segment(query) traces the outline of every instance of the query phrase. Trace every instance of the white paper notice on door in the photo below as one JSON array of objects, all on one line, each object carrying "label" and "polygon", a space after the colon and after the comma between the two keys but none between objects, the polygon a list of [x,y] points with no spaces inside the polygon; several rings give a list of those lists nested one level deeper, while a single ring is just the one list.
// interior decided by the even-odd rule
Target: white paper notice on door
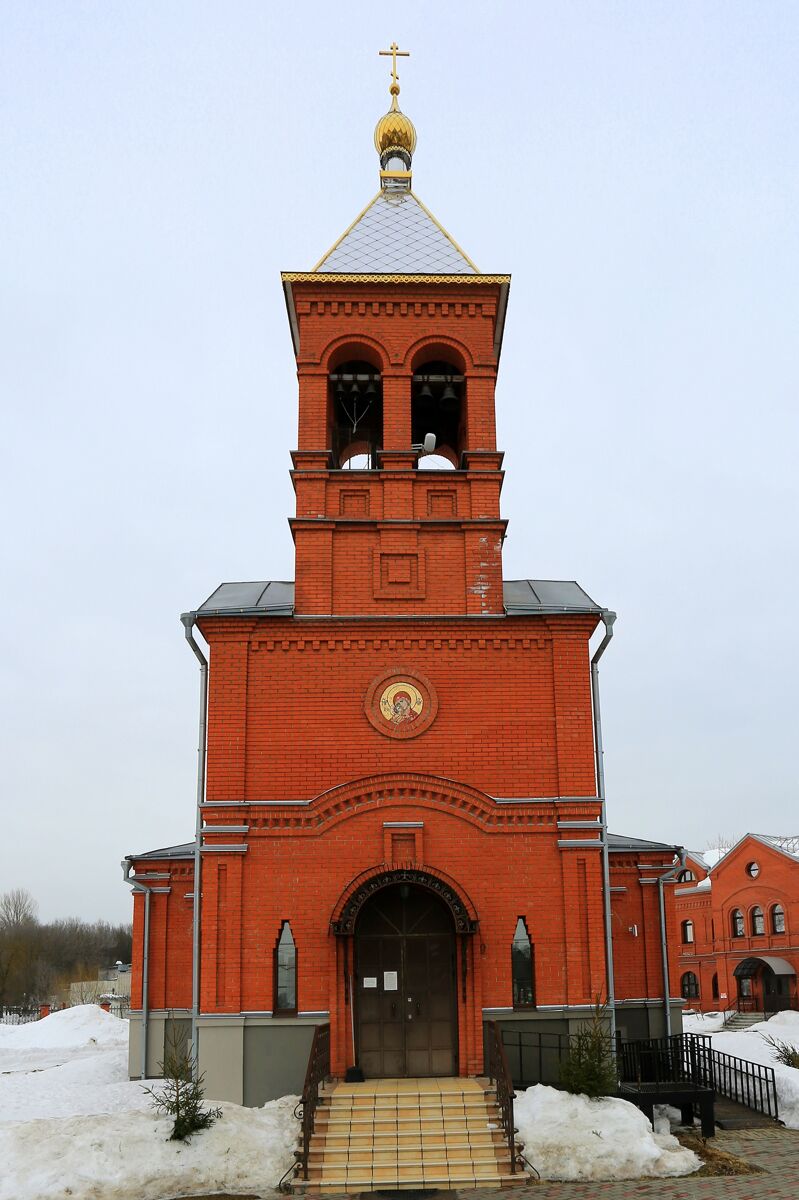
[{"label": "white paper notice on door", "polygon": [[384,974],[384,991],[398,991],[398,972],[394,971],[386,971]]},{"label": "white paper notice on door", "polygon": [[378,981],[376,977],[363,977],[363,987],[366,988],[376,989]]}]

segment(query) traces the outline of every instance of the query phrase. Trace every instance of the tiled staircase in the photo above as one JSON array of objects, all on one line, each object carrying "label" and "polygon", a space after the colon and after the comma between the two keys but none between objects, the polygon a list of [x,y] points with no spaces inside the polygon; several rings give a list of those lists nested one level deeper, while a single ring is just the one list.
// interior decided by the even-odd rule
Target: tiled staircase
[{"label": "tiled staircase", "polygon": [[392,1190],[460,1189],[529,1183],[529,1176],[519,1165],[513,1174],[509,1148],[502,1131],[494,1090],[483,1080],[443,1078],[439,1079],[382,1079],[372,1083],[327,1085],[321,1093],[309,1155],[308,1180],[294,1179],[293,1190],[311,1194]]}]

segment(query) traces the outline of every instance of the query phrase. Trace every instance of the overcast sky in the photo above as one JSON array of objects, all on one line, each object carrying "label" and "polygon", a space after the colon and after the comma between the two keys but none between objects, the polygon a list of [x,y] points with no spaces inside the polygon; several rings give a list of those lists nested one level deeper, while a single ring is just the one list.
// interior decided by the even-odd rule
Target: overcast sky
[{"label": "overcast sky", "polygon": [[791,2],[439,3],[94,2],[3,2],[0,41],[0,387],[3,399],[2,817],[0,890],[25,885],[38,898],[41,914],[128,919],[132,907],[118,866],[122,855],[192,838],[199,673],[177,620],[224,580],[293,577],[289,450],[296,445],[296,378],[278,271],[309,269],[378,189],[372,127],[388,105],[388,64],[376,54],[394,39],[413,56],[401,63],[402,106],[418,127],[414,189],[483,270],[513,273],[497,400],[499,443],[505,450],[506,577],[576,578],[596,600],[619,611],[616,636],[601,666],[610,825],[617,831],[701,847],[718,834],[797,833],[797,422],[799,6]]}]

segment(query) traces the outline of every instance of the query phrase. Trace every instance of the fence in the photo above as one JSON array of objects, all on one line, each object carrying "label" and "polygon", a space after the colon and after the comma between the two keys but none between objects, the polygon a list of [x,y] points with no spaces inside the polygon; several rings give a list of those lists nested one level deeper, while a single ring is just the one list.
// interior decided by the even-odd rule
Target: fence
[{"label": "fence", "polygon": [[[525,1088],[537,1083],[559,1086],[561,1065],[569,1055],[575,1035],[548,1032],[526,1031],[506,1027],[501,1029],[501,1037],[514,1087]],[[609,1056],[615,1053],[614,1044],[608,1036],[607,1045]]]},{"label": "fence", "polygon": [[624,1043],[620,1046],[618,1059],[620,1079],[626,1082],[664,1085],[669,1082],[689,1082],[697,1086],[710,1087],[716,1093],[776,1119],[778,1114],[775,1072],[773,1068],[713,1049],[707,1035],[679,1034],[671,1037]]},{"label": "fence", "polygon": [[39,1007],[33,1008],[14,1006],[0,1006],[0,1024],[9,1025],[19,1025],[35,1021],[39,1019],[40,1012]]},{"label": "fence", "polygon": [[[618,1077],[621,1083],[654,1085],[662,1087],[679,1082],[712,1089],[716,1093],[776,1119],[778,1115],[775,1073],[774,1068],[714,1050],[707,1035],[679,1034],[670,1037],[613,1043],[608,1036],[607,1053],[615,1057]],[[514,1086],[523,1089],[537,1082],[559,1087],[561,1066],[570,1053],[574,1039],[573,1035],[519,1030],[506,1028],[500,1032]]]}]

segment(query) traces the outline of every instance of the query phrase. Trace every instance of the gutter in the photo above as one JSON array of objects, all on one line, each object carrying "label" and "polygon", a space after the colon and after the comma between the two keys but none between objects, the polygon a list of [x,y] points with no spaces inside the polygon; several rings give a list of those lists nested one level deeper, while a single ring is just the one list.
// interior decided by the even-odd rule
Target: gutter
[{"label": "gutter", "polygon": [[200,1002],[200,945],[201,923],[201,868],[202,806],[205,799],[206,775],[208,682],[208,661],[193,635],[196,613],[181,614],[186,639],[200,665],[199,733],[196,796],[196,810],[194,860],[192,942],[192,1011],[191,1020],[192,1070],[195,1080],[199,1074],[199,1045],[198,1022]]},{"label": "gutter", "polygon": [[607,1007],[609,1015],[611,1040],[615,1045],[616,1029],[615,986],[612,935],[608,832],[605,790],[604,764],[599,687],[598,664],[613,636],[613,627],[616,620],[616,613],[604,609],[600,615],[605,627],[605,634],[591,659],[590,666],[597,795],[600,801],[600,834],[602,851],[603,905],[605,932],[605,948],[607,983]]},{"label": "gutter", "polygon": [[658,878],[658,890],[661,948],[663,981],[663,994],[665,1036],[671,1036],[670,994],[670,987],[665,912],[664,883],[673,881],[681,871],[685,868],[687,853],[684,848],[678,848],[679,861],[677,865],[672,867]]},{"label": "gutter", "polygon": [[154,889],[131,876],[132,860],[126,857],[121,863],[124,873],[124,881],[137,891],[144,895],[143,961],[142,970],[142,1021],[141,1064],[140,1079],[147,1079],[147,1064],[149,1032],[149,944],[150,904],[151,894]]}]

